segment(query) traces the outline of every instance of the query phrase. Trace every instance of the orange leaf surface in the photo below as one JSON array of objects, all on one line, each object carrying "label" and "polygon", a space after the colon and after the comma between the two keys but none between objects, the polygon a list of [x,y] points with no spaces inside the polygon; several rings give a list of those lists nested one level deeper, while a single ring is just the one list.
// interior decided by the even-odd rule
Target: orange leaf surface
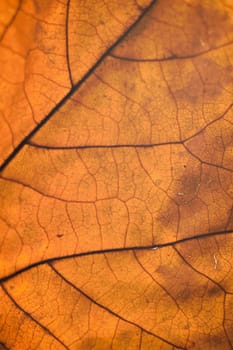
[{"label": "orange leaf surface", "polygon": [[59,1],[3,0],[0,5],[0,57],[1,65],[0,82],[1,98],[0,105],[1,127],[0,156],[0,349],[143,350],[153,349],[228,350],[233,349],[233,209],[233,107],[233,7],[230,0],[203,1],[199,0],[111,0]]}]

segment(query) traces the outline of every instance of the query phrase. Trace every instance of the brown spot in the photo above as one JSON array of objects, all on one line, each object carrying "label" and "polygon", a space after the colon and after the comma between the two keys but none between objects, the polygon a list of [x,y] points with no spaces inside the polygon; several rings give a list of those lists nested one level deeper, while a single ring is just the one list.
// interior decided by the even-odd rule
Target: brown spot
[{"label": "brown spot", "polygon": [[186,301],[190,299],[191,301],[192,297],[192,296],[189,289],[188,288],[184,288],[180,294],[178,295],[177,296],[178,299],[184,301]]},{"label": "brown spot", "polygon": [[207,292],[209,297],[219,296],[219,294],[221,294],[223,292],[220,287],[219,287],[216,285],[212,286],[214,287],[209,288]]},{"label": "brown spot", "polygon": [[65,234],[59,233],[57,235],[58,238],[62,238],[64,235]]}]

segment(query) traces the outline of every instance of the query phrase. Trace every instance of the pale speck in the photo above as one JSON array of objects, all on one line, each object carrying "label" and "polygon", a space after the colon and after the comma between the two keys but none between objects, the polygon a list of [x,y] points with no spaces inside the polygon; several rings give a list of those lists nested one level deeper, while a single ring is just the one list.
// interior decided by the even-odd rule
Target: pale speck
[{"label": "pale speck", "polygon": [[49,54],[48,57],[49,61],[54,64],[55,62],[55,60],[54,55]]},{"label": "pale speck", "polygon": [[206,46],[206,43],[202,40],[200,38],[200,43],[202,47]]},{"label": "pale speck", "polygon": [[216,257],[214,253],[213,257],[214,259],[214,269],[218,268],[217,267],[218,262]]}]

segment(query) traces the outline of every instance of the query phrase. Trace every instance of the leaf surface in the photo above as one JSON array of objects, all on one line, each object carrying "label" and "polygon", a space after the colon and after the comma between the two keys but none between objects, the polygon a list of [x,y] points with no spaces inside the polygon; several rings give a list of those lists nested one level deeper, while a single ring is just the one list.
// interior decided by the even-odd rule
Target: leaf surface
[{"label": "leaf surface", "polygon": [[232,202],[233,192],[232,170],[233,150],[232,70],[233,8],[228,1],[140,1],[72,1],[2,2],[1,44],[3,68],[0,86],[5,97],[1,109],[2,121],[0,196],[0,267],[1,287],[0,348],[7,349],[190,349],[233,349],[232,316],[233,274],[232,270],[233,228]]}]

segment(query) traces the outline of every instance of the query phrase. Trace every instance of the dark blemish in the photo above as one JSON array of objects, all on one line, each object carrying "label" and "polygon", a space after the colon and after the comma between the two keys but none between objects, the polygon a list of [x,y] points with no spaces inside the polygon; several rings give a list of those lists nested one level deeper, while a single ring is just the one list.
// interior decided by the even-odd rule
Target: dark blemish
[{"label": "dark blemish", "polygon": [[177,296],[180,300],[185,301],[190,300],[191,296],[190,291],[188,288],[186,288],[180,292]]},{"label": "dark blemish", "polygon": [[62,238],[64,235],[65,234],[59,233],[56,235],[58,238]]},{"label": "dark blemish", "polygon": [[0,350],[8,350],[7,346],[4,344],[6,343],[0,342]]},{"label": "dark blemish", "polygon": [[197,344],[193,341],[192,340],[189,344],[189,349],[194,349],[196,345]]},{"label": "dark blemish", "polygon": [[216,296],[220,294],[221,292],[222,294],[222,289],[221,291],[220,287],[216,286],[214,286],[209,289],[208,290],[208,295],[209,297],[214,296]]},{"label": "dark blemish", "polygon": [[188,166],[185,165],[182,167],[186,168]]}]

